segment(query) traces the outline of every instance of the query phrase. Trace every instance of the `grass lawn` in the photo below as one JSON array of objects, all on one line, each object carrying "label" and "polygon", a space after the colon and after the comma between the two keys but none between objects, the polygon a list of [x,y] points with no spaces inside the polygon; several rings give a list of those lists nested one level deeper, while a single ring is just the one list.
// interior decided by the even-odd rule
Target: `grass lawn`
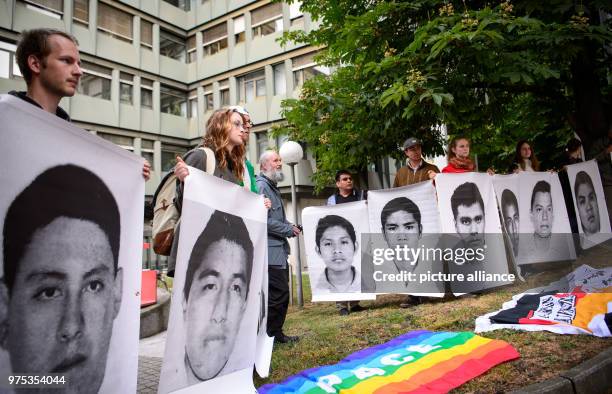
[{"label": "grass lawn", "polygon": [[[290,308],[285,325],[286,334],[300,336],[300,341],[295,344],[275,345],[270,375],[267,379],[255,378],[256,386],[281,381],[287,377],[303,370],[337,362],[349,354],[367,347],[383,343],[405,332],[420,329],[440,331],[473,331],[475,318],[481,315],[498,309],[515,294],[557,279],[573,269],[569,267],[562,269],[555,267],[552,272],[540,273],[528,278],[527,282],[503,288],[475,297],[442,301],[435,300],[407,309],[398,308],[403,296],[391,295],[379,296],[376,301],[365,301],[361,303],[367,310],[340,317],[333,303],[310,303],[310,288],[307,275],[304,275],[305,305],[300,311],[295,305]],[[499,330],[479,335],[486,337],[505,340],[514,346],[521,355],[520,359],[497,366],[485,374],[459,387],[455,392],[498,392],[514,389],[550,378],[594,356],[612,344],[611,340],[584,335],[561,335],[545,332],[528,332],[509,330]],[[605,247],[594,248],[582,255],[579,260],[580,264],[586,263],[594,267],[608,266],[612,258],[611,244],[607,243]]]}]

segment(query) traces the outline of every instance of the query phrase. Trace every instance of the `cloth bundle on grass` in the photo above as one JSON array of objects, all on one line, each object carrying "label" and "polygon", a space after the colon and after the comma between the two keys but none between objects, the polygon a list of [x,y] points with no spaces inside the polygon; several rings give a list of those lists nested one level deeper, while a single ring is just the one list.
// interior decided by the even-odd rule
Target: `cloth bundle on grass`
[{"label": "cloth bundle on grass", "polygon": [[436,393],[447,392],[484,373],[500,363],[518,358],[519,354],[511,345],[503,341],[484,338],[469,332],[435,332],[420,330],[404,334],[386,343],[359,351],[348,356],[337,364],[310,369],[290,377],[281,383],[265,385],[258,389],[259,394],[294,393],[360,393]]},{"label": "cloth bundle on grass", "polygon": [[483,332],[506,328],[530,331],[548,331],[561,334],[589,334],[600,337],[610,337],[612,325],[612,268],[595,269],[587,265],[582,265],[564,278],[545,287],[535,289],[513,296],[512,300],[503,304],[502,309],[477,318],[475,332]]}]

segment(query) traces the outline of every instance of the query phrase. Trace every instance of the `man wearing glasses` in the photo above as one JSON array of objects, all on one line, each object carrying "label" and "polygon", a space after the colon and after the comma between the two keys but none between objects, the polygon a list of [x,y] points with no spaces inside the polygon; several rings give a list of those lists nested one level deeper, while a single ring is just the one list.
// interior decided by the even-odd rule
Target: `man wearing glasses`
[{"label": "man wearing glasses", "polygon": [[400,168],[396,174],[393,187],[405,186],[429,180],[433,178],[435,174],[440,172],[437,166],[426,162],[425,161],[422,156],[422,143],[418,138],[412,137],[406,140],[403,145],[403,150],[407,158],[407,165]]}]

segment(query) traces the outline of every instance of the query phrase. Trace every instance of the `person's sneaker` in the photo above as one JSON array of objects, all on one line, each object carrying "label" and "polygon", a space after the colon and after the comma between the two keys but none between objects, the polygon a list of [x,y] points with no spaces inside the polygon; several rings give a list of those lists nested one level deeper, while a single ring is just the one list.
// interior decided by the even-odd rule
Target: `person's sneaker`
[{"label": "person's sneaker", "polygon": [[339,310],[339,314],[342,316],[346,316],[349,315],[349,310],[346,308],[342,308]]},{"label": "person's sneaker", "polygon": [[362,307],[362,306],[358,304],[356,305],[351,307],[350,313],[351,312],[359,312],[364,310],[367,308]]},{"label": "person's sneaker", "polygon": [[297,336],[290,336],[283,334],[285,333],[280,333],[282,334],[275,336],[275,341],[281,343],[294,343],[299,341],[299,337]]}]

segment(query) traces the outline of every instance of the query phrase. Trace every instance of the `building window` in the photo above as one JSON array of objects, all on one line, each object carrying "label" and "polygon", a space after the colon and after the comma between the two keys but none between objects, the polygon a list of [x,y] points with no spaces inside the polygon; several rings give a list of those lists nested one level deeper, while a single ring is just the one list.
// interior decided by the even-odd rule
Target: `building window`
[{"label": "building window", "polygon": [[152,172],[153,171],[155,170],[154,165],[154,141],[148,140],[143,139],[142,141],[141,139],[141,156],[147,160],[150,163],[151,167]]},{"label": "building window", "polygon": [[187,117],[187,98],[185,92],[166,86],[162,85],[160,89],[160,108],[161,112],[178,116]]},{"label": "building window", "polygon": [[160,54],[180,61],[185,62],[186,58],[186,47],[185,40],[169,32],[164,30],[160,30]]},{"label": "building window", "polygon": [[274,87],[274,95],[282,95],[286,93],[286,87],[285,66],[285,62],[274,65],[273,64]]},{"label": "building window", "polygon": [[260,157],[265,151],[271,149],[270,145],[267,132],[263,131],[265,132],[257,132],[256,135],[257,153],[257,157]]},{"label": "building window", "polygon": [[203,91],[204,89],[204,112],[209,111],[214,109],[213,90],[212,85],[206,85],[208,86],[204,86]]},{"label": "building window", "polygon": [[83,73],[83,75],[80,80],[80,84],[81,88],[79,89],[81,93],[88,96],[107,100],[111,100],[111,82],[112,78],[111,73],[111,69],[97,65],[83,62],[81,66]]},{"label": "building window", "polygon": [[97,29],[116,38],[131,42],[133,38],[133,16],[128,13],[101,2],[98,2]]},{"label": "building window", "polygon": [[161,164],[163,172],[167,172],[171,170],[174,166],[176,162],[176,156],[182,156],[188,150],[183,147],[172,145],[163,144],[161,152]]},{"label": "building window", "polygon": [[245,18],[243,14],[242,16],[236,17],[233,22],[234,24],[234,32],[235,42],[236,44],[245,41]]},{"label": "building window", "polygon": [[98,132],[97,135],[104,139],[113,143],[118,146],[131,152],[133,152],[133,138],[124,136]]},{"label": "building window", "polygon": [[256,97],[265,96],[265,74],[263,69],[242,76],[237,78],[238,86],[238,102],[243,103],[248,103],[254,100]]},{"label": "building window", "polygon": [[188,12],[189,11],[191,10],[191,0],[162,0],[165,2],[176,7]]},{"label": "building window", "polygon": [[152,34],[153,27],[153,23],[143,19],[140,20],[141,40],[141,46],[145,47],[149,49],[152,49],[153,39],[152,40],[153,32]]},{"label": "building window", "polygon": [[225,22],[203,31],[203,42],[204,56],[212,55],[228,47],[227,32],[227,24]]},{"label": "building window", "polygon": [[145,78],[141,78],[141,87],[140,91],[141,97],[141,107],[148,108],[153,108],[153,81]]},{"label": "building window", "polygon": [[304,16],[300,9],[301,5],[301,1],[297,1],[289,4],[290,22],[290,26],[299,29],[303,30],[305,26],[304,21]]},{"label": "building window", "polygon": [[221,107],[230,105],[229,81],[227,79],[219,82],[220,98],[220,103]]},{"label": "building window", "polygon": [[73,5],[73,19],[75,23],[79,23],[88,26],[89,22],[89,0],[74,0]]},{"label": "building window", "polygon": [[269,35],[283,30],[283,24],[282,7],[281,3],[270,3],[251,12],[253,37]]},{"label": "building window", "polygon": [[15,53],[17,45],[1,41],[0,42],[0,78],[12,79],[22,77],[21,72],[17,64],[16,59]]},{"label": "building window", "polygon": [[124,72],[120,72],[120,102],[126,104],[133,105],[133,75]]},{"label": "building window", "polygon": [[302,86],[304,82],[318,75],[330,75],[330,69],[325,66],[320,66],[316,64],[314,60],[315,52],[292,58],[294,85],[294,90]]},{"label": "building window", "polygon": [[21,0],[26,4],[26,8],[31,9],[38,12],[57,19],[62,19],[63,15],[63,0]]},{"label": "building window", "polygon": [[196,61],[197,57],[196,44],[196,37],[195,35],[190,37],[187,40],[187,63],[191,63]]},{"label": "building window", "polygon": [[189,115],[188,113],[189,118],[197,118],[197,92],[198,91],[194,90],[190,92],[189,91],[189,96],[188,103]]}]

